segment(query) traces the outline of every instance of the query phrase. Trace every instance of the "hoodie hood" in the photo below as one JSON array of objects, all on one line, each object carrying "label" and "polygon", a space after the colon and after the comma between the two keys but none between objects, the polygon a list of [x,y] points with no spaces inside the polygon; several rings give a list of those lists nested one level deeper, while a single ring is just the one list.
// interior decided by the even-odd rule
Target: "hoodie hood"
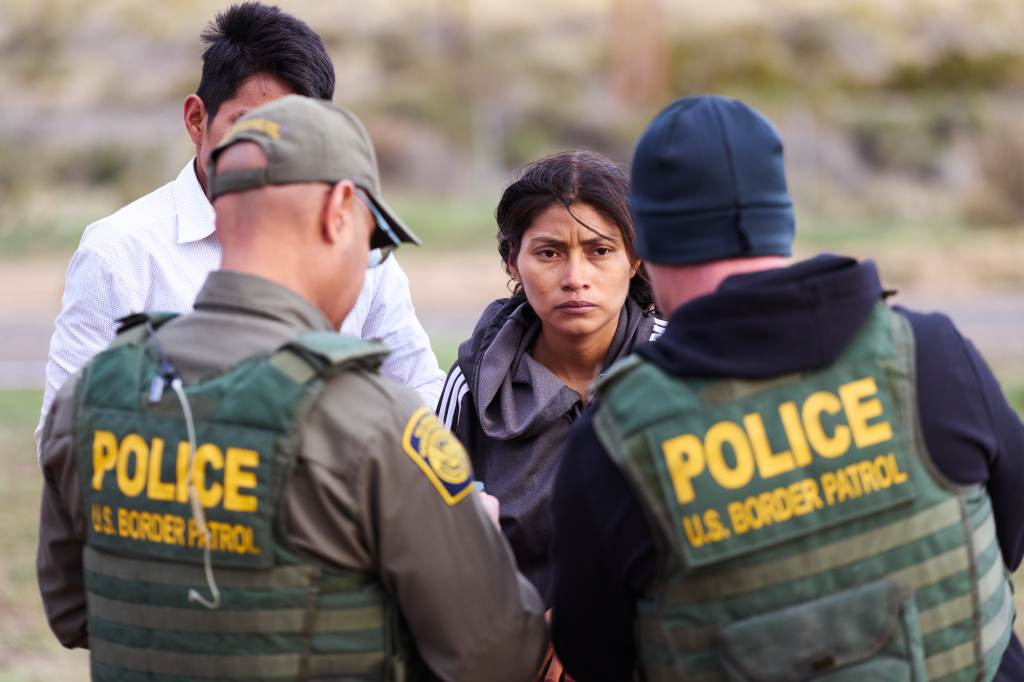
[{"label": "hoodie hood", "polygon": [[[499,440],[507,440],[536,434],[569,415],[571,419],[582,407],[580,395],[566,385],[549,370],[531,357],[528,351],[540,330],[541,322],[523,294],[506,299],[495,300],[485,309],[471,337],[459,347],[458,364],[466,379],[481,429],[486,436]],[[636,303],[628,298],[620,314],[618,327],[601,371],[631,351],[635,344],[649,339],[654,326],[654,317],[643,313]]]},{"label": "hoodie hood", "polygon": [[836,360],[863,325],[874,306],[888,293],[881,286],[875,264],[871,261],[859,262],[850,258],[824,254],[787,267],[733,276],[726,279],[715,292],[695,299],[677,309],[670,319],[665,332],[657,341],[637,347],[637,353],[670,374],[683,377],[757,379],[827,366]]}]

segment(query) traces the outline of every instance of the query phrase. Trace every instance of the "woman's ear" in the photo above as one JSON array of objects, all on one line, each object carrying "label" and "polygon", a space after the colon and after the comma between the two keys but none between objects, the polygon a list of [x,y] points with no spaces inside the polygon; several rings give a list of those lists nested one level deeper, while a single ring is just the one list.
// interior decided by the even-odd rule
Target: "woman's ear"
[{"label": "woman's ear", "polygon": [[508,251],[508,255],[506,263],[508,273],[516,283],[521,284],[521,277],[516,263],[518,254],[516,248],[509,246]]},{"label": "woman's ear", "polygon": [[642,266],[642,261],[640,258],[636,258],[631,264],[631,270],[630,279],[635,276],[636,276]]}]

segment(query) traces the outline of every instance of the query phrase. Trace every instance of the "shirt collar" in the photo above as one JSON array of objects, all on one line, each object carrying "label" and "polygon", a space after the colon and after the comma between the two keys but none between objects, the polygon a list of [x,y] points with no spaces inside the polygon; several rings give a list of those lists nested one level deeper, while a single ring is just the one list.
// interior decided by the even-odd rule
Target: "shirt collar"
[{"label": "shirt collar", "polygon": [[195,310],[224,310],[276,320],[293,327],[298,332],[311,331],[337,331],[319,309],[301,295],[273,281],[254,275],[234,271],[217,270],[210,272],[194,303]]},{"label": "shirt collar", "polygon": [[205,239],[214,233],[215,221],[214,210],[199,182],[194,167],[195,158],[192,158],[181,171],[173,183],[172,192],[174,199],[178,230],[177,243],[182,244]]}]

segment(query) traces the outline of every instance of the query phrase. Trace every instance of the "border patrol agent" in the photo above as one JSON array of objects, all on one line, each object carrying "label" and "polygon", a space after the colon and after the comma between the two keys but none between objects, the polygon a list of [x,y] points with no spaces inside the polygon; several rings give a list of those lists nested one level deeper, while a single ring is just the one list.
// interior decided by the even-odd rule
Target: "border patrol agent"
[{"label": "border patrol agent", "polygon": [[[141,314],[125,320],[116,341],[62,390],[46,426],[42,451],[45,479],[37,574],[50,625],[63,645],[89,647],[94,680],[273,679],[407,680],[434,674],[444,679],[531,679],[547,647],[542,601],[516,569],[511,552],[480,504],[465,451],[413,392],[376,374],[386,347],[334,333],[358,293],[370,246],[386,250],[417,239],[381,201],[375,156],[365,129],[351,113],[301,96],[289,96],[251,111],[214,151],[211,186],[228,269],[211,272],[190,315]],[[224,166],[249,154],[261,158],[257,165]],[[313,196],[314,204],[274,204]],[[326,272],[313,271],[327,261],[340,265]]]},{"label": "border patrol agent", "polygon": [[1019,644],[1012,634],[1014,612],[1009,570],[1020,562],[1022,530],[1018,492],[1024,482],[1024,429],[978,354],[944,317],[888,308],[873,263],[826,255],[788,266],[794,223],[783,170],[781,141],[768,121],[741,103],[714,96],[679,99],[656,117],[639,142],[634,160],[631,204],[659,308],[672,316],[664,335],[609,371],[597,389],[596,410],[584,417],[573,433],[553,495],[556,564],[553,640],[568,672],[578,680],[627,679],[636,666],[650,680],[963,680],[1024,679]]}]

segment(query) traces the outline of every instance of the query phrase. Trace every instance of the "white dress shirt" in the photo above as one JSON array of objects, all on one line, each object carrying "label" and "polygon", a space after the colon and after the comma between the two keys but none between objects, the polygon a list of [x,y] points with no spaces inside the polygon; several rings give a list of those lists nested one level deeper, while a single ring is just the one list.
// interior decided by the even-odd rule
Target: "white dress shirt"
[{"label": "white dress shirt", "polygon": [[[220,267],[221,247],[214,233],[214,209],[201,189],[191,160],[173,181],[89,226],[70,262],[62,302],[49,349],[44,397],[38,436],[54,396],[68,377],[110,344],[115,334],[115,320],[131,313],[145,311],[189,312],[208,273]],[[428,407],[436,403],[445,379],[411,302],[407,277],[393,255],[379,267],[367,270],[365,282],[355,306],[341,327],[341,332],[362,338],[380,338],[392,352],[384,361],[381,372],[417,390]]]}]

